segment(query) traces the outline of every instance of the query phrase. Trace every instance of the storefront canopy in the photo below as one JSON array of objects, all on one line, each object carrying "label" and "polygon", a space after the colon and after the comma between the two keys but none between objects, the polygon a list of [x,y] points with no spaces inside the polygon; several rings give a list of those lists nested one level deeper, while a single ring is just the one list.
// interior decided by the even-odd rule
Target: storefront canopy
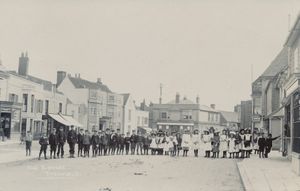
[{"label": "storefront canopy", "polygon": [[83,125],[77,121],[72,117],[71,116],[61,115],[64,119],[70,122],[73,126],[78,127],[83,127]]},{"label": "storefront canopy", "polygon": [[75,120],[75,119],[70,116],[68,116],[60,114],[48,114],[51,118],[60,123],[66,126],[69,126],[82,127],[82,124],[81,124]]}]

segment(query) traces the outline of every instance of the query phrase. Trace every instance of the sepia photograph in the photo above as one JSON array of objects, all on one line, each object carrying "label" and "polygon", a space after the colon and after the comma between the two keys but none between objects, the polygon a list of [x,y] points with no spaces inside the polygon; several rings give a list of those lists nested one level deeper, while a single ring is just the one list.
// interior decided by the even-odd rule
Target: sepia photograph
[{"label": "sepia photograph", "polygon": [[300,0],[90,0],[0,0],[0,191],[300,191]]}]

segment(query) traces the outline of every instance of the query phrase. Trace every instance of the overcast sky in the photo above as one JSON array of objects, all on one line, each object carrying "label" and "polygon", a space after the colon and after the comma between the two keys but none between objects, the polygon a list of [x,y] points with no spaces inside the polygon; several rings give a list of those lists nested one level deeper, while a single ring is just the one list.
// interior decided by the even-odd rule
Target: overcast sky
[{"label": "overcast sky", "polygon": [[163,92],[163,103],[175,98],[176,91],[194,101],[197,94],[199,94],[201,104],[209,105],[214,102],[220,110],[233,110],[233,106],[243,100],[250,99],[251,89],[251,64],[253,64],[253,80],[261,74],[280,51],[288,34],[288,15],[291,14],[291,25],[300,11],[300,2],[292,0],[283,1],[279,0],[236,1],[188,0],[148,0],[92,1],[82,0],[36,1],[28,0],[24,1],[0,0],[0,52],[2,63],[8,70],[16,70],[18,65],[18,58],[22,51],[27,51],[30,58],[29,74],[56,82],[56,70],[64,70],[71,74],[80,73],[81,77],[93,81],[98,77],[114,91],[120,93],[131,92],[138,103],[145,98],[147,102],[158,102],[160,82],[164,85]]}]

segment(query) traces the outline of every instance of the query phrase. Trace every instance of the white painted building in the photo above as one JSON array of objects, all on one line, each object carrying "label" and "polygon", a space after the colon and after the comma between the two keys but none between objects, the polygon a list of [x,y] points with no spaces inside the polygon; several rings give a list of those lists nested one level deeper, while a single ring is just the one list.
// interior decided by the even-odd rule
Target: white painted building
[{"label": "white painted building", "polygon": [[122,94],[124,98],[123,111],[123,123],[124,125],[122,133],[132,132],[132,130],[133,130],[137,131],[139,127],[140,128],[146,129],[149,128],[149,113],[148,111],[144,111],[137,107],[136,106],[135,102],[133,99],[132,95],[127,93],[128,94]]}]

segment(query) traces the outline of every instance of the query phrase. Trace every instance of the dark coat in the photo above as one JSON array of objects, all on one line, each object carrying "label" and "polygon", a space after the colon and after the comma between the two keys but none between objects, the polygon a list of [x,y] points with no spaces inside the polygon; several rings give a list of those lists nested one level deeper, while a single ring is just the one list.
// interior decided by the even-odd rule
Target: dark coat
[{"label": "dark coat", "polygon": [[125,141],[124,139],[126,145],[129,145],[131,141],[131,137],[125,137]]},{"label": "dark coat", "polygon": [[131,135],[130,139],[130,143],[137,143],[137,135]]},{"label": "dark coat", "polygon": [[80,134],[80,132],[77,136],[77,142],[79,145],[83,145],[83,134]]},{"label": "dark coat", "polygon": [[259,149],[261,149],[265,148],[266,144],[266,139],[262,137],[261,137],[259,138],[258,139],[258,143]]},{"label": "dark coat", "polygon": [[109,143],[110,138],[110,134],[106,134],[102,136],[101,139],[103,140],[101,140],[103,145],[107,146]]},{"label": "dark coat", "polygon": [[149,137],[145,137],[147,138],[144,138],[144,145],[149,146],[150,146],[152,139],[149,138]]},{"label": "dark coat", "polygon": [[75,144],[77,141],[77,135],[75,131],[74,130],[70,130],[68,133],[67,140],[69,144]]},{"label": "dark coat", "polygon": [[86,145],[90,145],[91,143],[91,139],[90,135],[86,134],[84,134],[83,137],[83,144]]},{"label": "dark coat", "polygon": [[57,134],[50,134],[49,139],[49,144],[52,145],[58,145],[58,138]]},{"label": "dark coat", "polygon": [[63,131],[59,131],[57,134],[58,139],[58,143],[60,144],[64,144],[66,141],[66,136],[64,132]]},{"label": "dark coat", "polygon": [[43,136],[41,138],[40,136],[39,143],[41,145],[48,145],[48,137],[44,136]]},{"label": "dark coat", "polygon": [[98,145],[100,140],[99,136],[97,135],[92,135],[91,142],[92,145]]}]

